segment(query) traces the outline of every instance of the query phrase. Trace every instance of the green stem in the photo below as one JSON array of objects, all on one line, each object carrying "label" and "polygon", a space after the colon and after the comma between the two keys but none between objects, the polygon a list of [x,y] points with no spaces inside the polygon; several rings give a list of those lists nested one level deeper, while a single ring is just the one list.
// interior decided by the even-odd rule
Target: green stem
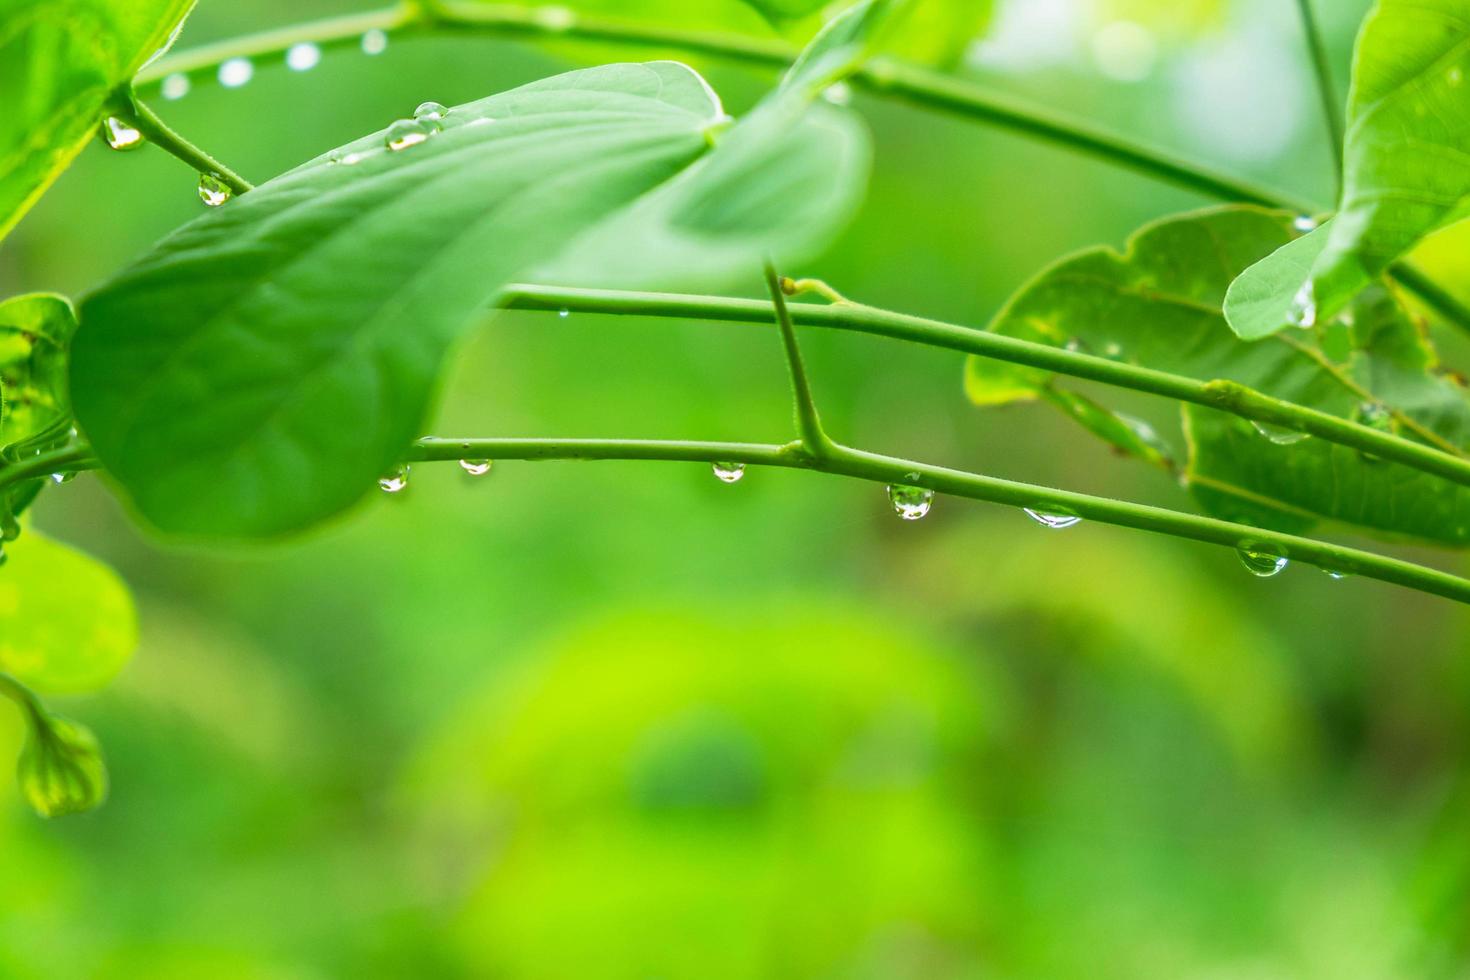
[{"label": "green stem", "polygon": [[796,427],[803,446],[814,455],[821,456],[832,442],[823,430],[779,277],[771,263],[765,265],[765,275],[789,371],[792,389]]},{"label": "green stem", "polygon": [[786,445],[710,442],[580,439],[428,439],[418,440],[408,457],[409,461],[446,461],[464,458],[532,460],[646,460],[741,463],[810,470],[886,484],[919,485],[949,495],[1024,508],[1073,514],[1085,519],[1234,548],[1244,545],[1336,572],[1371,578],[1470,604],[1470,580],[1419,565],[1331,543],[1135,503],[1021,483],[857,450],[830,442],[822,457],[811,456],[799,442]]},{"label": "green stem", "polygon": [[[1470,460],[1332,415],[1281,400],[1229,381],[1204,381],[977,329],[851,303],[828,305],[801,303],[790,306],[790,317],[795,324],[864,333],[972,354],[1217,409],[1253,421],[1290,428],[1470,487]],[[765,324],[771,321],[772,306],[764,301],[732,298],[517,284],[508,287],[501,300],[506,308],[647,316]]]},{"label": "green stem", "polygon": [[1330,155],[1335,169],[1338,191],[1340,195],[1344,169],[1343,157],[1344,147],[1344,121],[1337,97],[1326,46],[1313,11],[1311,0],[1296,0],[1304,36],[1311,59],[1329,142]]},{"label": "green stem", "polygon": [[252,189],[252,185],[226,166],[170,128],[152,109],[137,99],[131,99],[130,122],[142,132],[146,139],[187,164],[198,173],[213,173],[226,183],[235,194],[242,194]]},{"label": "green stem", "polygon": [[37,697],[29,689],[9,674],[0,671],[0,696],[4,696],[15,702],[29,717],[31,729],[38,732],[47,730],[45,708]]}]

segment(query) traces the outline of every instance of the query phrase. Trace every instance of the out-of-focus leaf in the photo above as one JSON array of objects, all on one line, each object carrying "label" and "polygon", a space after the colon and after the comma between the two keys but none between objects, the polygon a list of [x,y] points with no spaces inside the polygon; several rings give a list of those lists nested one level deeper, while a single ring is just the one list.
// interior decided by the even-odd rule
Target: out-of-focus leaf
[{"label": "out-of-focus leaf", "polygon": [[[167,532],[239,540],[293,532],[335,514],[360,499],[419,433],[443,355],[509,279],[550,260],[609,216],[647,251],[637,269],[643,277],[676,281],[680,269],[748,276],[763,256],[812,246],[809,230],[794,227],[784,214],[798,212],[816,226],[832,228],[842,216],[816,212],[807,198],[815,173],[856,182],[864,171],[851,163],[853,138],[832,142],[831,126],[770,127],[759,110],[749,121],[755,136],[735,128],[687,183],[669,183],[708,151],[712,131],[726,121],[719,101],[702,78],[683,64],[658,62],[607,66],[550,78],[450,111],[442,132],[399,151],[384,149],[385,133],[366,137],[270,182],[187,225],[85,302],[72,362],[72,388],[79,418],[100,458],[145,518]],[[849,208],[856,197],[850,185],[819,199],[832,207]],[[665,221],[678,222],[680,253],[665,247]],[[759,194],[753,202],[710,195]],[[782,175],[773,181],[741,167]]]},{"label": "out-of-focus leaf", "polygon": [[750,6],[759,11],[770,20],[779,21],[806,16],[818,10],[826,4],[827,0],[743,0]]},{"label": "out-of-focus leaf", "polygon": [[22,791],[30,805],[42,816],[51,818],[94,809],[105,800],[108,788],[107,774],[98,740],[88,728],[68,719],[31,711],[29,718],[32,724],[28,739],[18,761],[17,774]]},{"label": "out-of-focus leaf", "polygon": [[909,0],[862,0],[828,22],[794,62],[782,80],[782,89],[790,91],[819,90],[841,80],[855,71],[879,48],[886,30],[908,4]]},{"label": "out-of-focus leaf", "polygon": [[[1437,357],[1417,327],[1389,294],[1366,293],[1351,314],[1313,332],[1291,331],[1248,343],[1226,325],[1221,307],[1228,286],[1243,268],[1295,238],[1292,215],[1233,205],[1165,220],[1140,230],[1123,254],[1104,247],[1083,252],[1045,271],[1015,297],[989,327],[997,332],[1119,359],[1201,380],[1229,379],[1283,399],[1337,415],[1390,426],[1401,435],[1459,453],[1470,445],[1470,410],[1460,386],[1436,373]],[[1189,448],[1186,476],[1200,503],[1213,515],[1294,531],[1325,517],[1386,533],[1457,545],[1470,542],[1470,490],[1404,466],[1368,459],[1353,451],[1311,439],[1281,445],[1297,435],[1260,431],[1236,417],[1189,405],[1185,411]],[[1044,372],[970,358],[966,388],[979,405],[1040,396],[1052,379]],[[1088,427],[1118,445],[1103,425]]]},{"label": "out-of-focus leaf", "polygon": [[1171,471],[1175,468],[1172,448],[1145,422],[1110,410],[1093,399],[1078,393],[1051,385],[1044,390],[1044,397],[1065,414],[1100,438],[1109,443],[1122,455],[1133,457]]},{"label": "out-of-focus leaf", "polygon": [[76,325],[76,316],[71,304],[65,297],[52,294],[31,294],[14,297],[0,303],[0,451],[68,423],[70,412],[65,391],[67,354]]},{"label": "out-of-focus leaf", "polygon": [[0,569],[0,671],[43,693],[76,693],[97,690],[113,679],[129,659],[137,643],[136,616],[131,594],[115,572],[101,562],[29,528],[20,538],[4,545],[8,559]]},{"label": "out-of-focus leaf", "polygon": [[168,45],[193,4],[193,0],[0,0],[0,163],[0,239],[3,237],[77,154],[98,125],[106,100],[149,59]]},{"label": "out-of-focus leaf", "polygon": [[948,69],[959,62],[971,44],[984,32],[993,15],[994,0],[909,0],[908,9],[883,40],[881,53],[907,61]]},{"label": "out-of-focus leaf", "polygon": [[[1324,240],[1269,257],[1248,273],[1254,283],[1243,297],[1255,304],[1262,289],[1273,289],[1290,314],[1273,325],[1259,318],[1260,310],[1231,312],[1231,323],[1246,337],[1284,328],[1289,322],[1326,321],[1346,308],[1352,298],[1428,234],[1470,215],[1470,20],[1464,0],[1381,0],[1365,24],[1357,45],[1345,150],[1345,183],[1337,217],[1316,234]],[[1300,266],[1319,247],[1306,276]]]}]

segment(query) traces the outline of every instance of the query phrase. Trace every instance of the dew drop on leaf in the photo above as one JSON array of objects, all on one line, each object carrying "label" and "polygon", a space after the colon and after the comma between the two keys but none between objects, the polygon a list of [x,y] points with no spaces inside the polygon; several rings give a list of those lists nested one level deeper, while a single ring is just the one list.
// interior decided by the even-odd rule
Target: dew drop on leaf
[{"label": "dew drop on leaf", "polygon": [[492,460],[488,459],[474,458],[459,459],[459,466],[466,473],[472,476],[481,476],[489,473],[492,467]]},{"label": "dew drop on leaf", "polygon": [[919,520],[928,514],[932,506],[934,491],[929,489],[911,485],[888,485],[887,492],[889,499],[895,513],[904,520],[909,521]]},{"label": "dew drop on leaf", "polygon": [[1297,217],[1293,221],[1293,227],[1297,232],[1305,234],[1315,230],[1318,226],[1316,219],[1309,215],[1302,215]]},{"label": "dew drop on leaf", "polygon": [[566,308],[561,308],[563,309],[558,310],[558,316],[564,319],[570,317],[570,310]]},{"label": "dew drop on leaf", "polygon": [[109,116],[103,121],[101,131],[102,138],[109,148],[119,151],[126,151],[134,149],[144,144],[145,140],[141,131],[116,117]]},{"label": "dew drop on leaf", "polygon": [[57,485],[61,485],[69,482],[75,478],[75,472],[67,471],[52,473],[50,478],[53,483]]},{"label": "dew drop on leaf", "polygon": [[252,79],[254,70],[253,64],[248,58],[240,57],[235,57],[226,60],[220,65],[217,76],[220,84],[228,88],[236,88],[245,85]]},{"label": "dew drop on leaf", "polygon": [[402,491],[407,487],[409,478],[409,467],[405,464],[399,466],[380,477],[378,481],[379,488],[386,493],[397,493]]},{"label": "dew drop on leaf", "polygon": [[1259,434],[1274,444],[1282,446],[1288,446],[1297,444],[1310,437],[1308,433],[1273,424],[1250,420],[1251,427]]},{"label": "dew drop on leaf", "polygon": [[1051,529],[1060,530],[1073,527],[1082,522],[1082,517],[1068,514],[1049,513],[1028,508],[1022,508],[1025,514],[1042,526]]},{"label": "dew drop on leaf", "polygon": [[366,54],[371,56],[383,53],[388,45],[388,34],[384,31],[376,28],[367,31],[362,35],[360,43],[361,50]]},{"label": "dew drop on leaf", "polygon": [[309,42],[302,42],[293,45],[286,51],[285,60],[287,67],[294,71],[307,71],[317,66],[321,59],[321,49],[317,44]]},{"label": "dew drop on leaf", "polygon": [[206,206],[213,207],[221,206],[231,198],[233,193],[230,187],[214,174],[200,173],[198,185],[198,193],[201,200]]},{"label": "dew drop on leaf", "polygon": [[421,120],[427,119],[437,121],[446,117],[450,111],[445,105],[432,101],[427,101],[420,104],[413,112],[413,118]]},{"label": "dew drop on leaf", "polygon": [[1259,546],[1246,545],[1237,548],[1237,554],[1245,568],[1253,575],[1264,578],[1273,577],[1285,569],[1288,563],[1288,558],[1276,554]]},{"label": "dew drop on leaf", "polygon": [[738,482],[744,477],[746,468],[745,463],[735,462],[714,462],[713,467],[713,472],[716,478],[725,483],[730,484]]},{"label": "dew drop on leaf", "polygon": [[438,128],[437,122],[431,122],[414,119],[401,119],[394,122],[388,129],[385,136],[385,144],[389,150],[400,151],[426,141]]},{"label": "dew drop on leaf", "polygon": [[1305,329],[1315,327],[1317,320],[1317,307],[1313,282],[1309,278],[1300,288],[1294,296],[1288,314],[1288,320],[1291,325]]}]

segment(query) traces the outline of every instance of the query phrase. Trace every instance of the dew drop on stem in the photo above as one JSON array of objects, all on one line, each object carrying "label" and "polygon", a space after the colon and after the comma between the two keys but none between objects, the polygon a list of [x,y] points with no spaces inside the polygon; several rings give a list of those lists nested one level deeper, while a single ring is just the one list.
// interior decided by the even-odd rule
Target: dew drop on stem
[{"label": "dew drop on stem", "polygon": [[75,478],[75,472],[67,471],[51,473],[50,480],[57,485],[61,485],[69,482]]},{"label": "dew drop on stem", "polygon": [[216,175],[201,172],[198,183],[198,193],[201,200],[208,207],[219,207],[225,203],[231,198],[233,193],[230,187]]},{"label": "dew drop on stem", "polygon": [[140,130],[116,117],[110,116],[103,120],[101,128],[101,136],[108,147],[113,150],[120,151],[127,151],[135,149],[144,144],[145,138]]},{"label": "dew drop on stem", "polygon": [[1075,515],[1059,513],[1050,513],[1029,508],[1023,508],[1024,513],[1040,525],[1049,529],[1061,530],[1073,527],[1082,522],[1082,518]]},{"label": "dew drop on stem", "polygon": [[463,471],[471,476],[482,476],[488,474],[492,468],[492,460],[480,458],[466,458],[459,460],[459,466]]},{"label": "dew drop on stem", "polygon": [[714,462],[713,467],[713,475],[722,482],[728,484],[739,482],[745,476],[746,464],[739,462]]},{"label": "dew drop on stem", "polygon": [[918,520],[926,516],[930,511],[935,494],[933,490],[917,486],[895,484],[887,486],[887,495],[894,511],[902,520],[911,521]]},{"label": "dew drop on stem", "polygon": [[367,31],[361,36],[360,46],[363,53],[372,56],[378,55],[384,52],[388,45],[388,34],[384,31],[376,28]]},{"label": "dew drop on stem", "polygon": [[397,467],[380,477],[378,481],[379,488],[385,493],[399,493],[407,487],[409,479],[409,466],[404,464]]},{"label": "dew drop on stem", "polygon": [[307,71],[317,66],[320,62],[322,55],[320,47],[316,43],[302,42],[293,45],[286,51],[285,60],[287,67],[294,71]]},{"label": "dew drop on stem", "polygon": [[1285,569],[1289,563],[1287,558],[1259,545],[1243,545],[1237,549],[1237,554],[1244,567],[1253,575],[1264,578],[1273,577]]},{"label": "dew drop on stem", "polygon": [[252,79],[254,71],[253,63],[247,58],[241,57],[229,58],[220,64],[217,77],[220,84],[228,88],[237,88],[246,84]]},{"label": "dew drop on stem", "polygon": [[1288,446],[1298,444],[1311,436],[1307,433],[1281,426],[1254,420],[1250,420],[1250,424],[1255,431],[1275,445]]}]

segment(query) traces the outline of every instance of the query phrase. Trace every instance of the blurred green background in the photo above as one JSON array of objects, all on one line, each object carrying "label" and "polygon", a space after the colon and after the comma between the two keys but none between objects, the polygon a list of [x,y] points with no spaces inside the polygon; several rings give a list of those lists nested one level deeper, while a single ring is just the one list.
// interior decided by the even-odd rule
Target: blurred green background
[{"label": "blurred green background", "polygon": [[[229,555],[164,549],[140,532],[91,475],[44,495],[36,525],[114,563],[138,593],[143,641],[134,662],[105,694],[59,705],[97,730],[110,757],[113,797],[99,812],[46,824],[0,778],[0,977],[1012,978],[1426,978],[1470,976],[1470,785],[1466,784],[1467,615],[1448,602],[1296,567],[1269,581],[1250,577],[1229,552],[1089,524],[1053,533],[1006,509],[942,498],[922,523],[897,521],[877,487],[807,473],[753,471],[732,487],[694,464],[505,463],[477,480],[450,466],[416,466],[409,488],[293,545]],[[1293,6],[1280,0],[1002,0],[957,72],[1301,194],[1325,199],[1330,169]],[[1210,202],[1010,135],[857,94],[879,149],[868,205],[831,254],[803,269],[865,302],[981,325],[1029,275],[1068,250],[1121,239],[1146,220]],[[733,325],[505,313],[490,319],[456,360],[433,434],[785,439],[791,425],[778,342],[770,330]],[[584,63],[649,52],[442,37],[402,41],[378,56],[334,53],[306,73],[262,63],[249,84],[156,103],[173,125],[259,181],[434,99],[451,105]],[[826,421],[844,442],[1030,481],[1187,507],[1167,476],[1119,459],[1043,407],[980,413],[963,400],[960,357],[851,335],[804,336]],[[91,147],[0,249],[0,291],[85,291],[199,209],[192,174],[162,153],[113,154]],[[359,7],[341,0],[200,1],[180,47]],[[1341,83],[1366,0],[1319,2]],[[769,73],[701,62],[731,109],[747,108],[773,80]],[[13,713],[0,713],[0,764],[10,765],[23,732]],[[1170,407],[1140,398],[1130,409],[1175,432]],[[1415,555],[1466,572],[1458,555]],[[1452,365],[1470,357],[1445,339]]]}]

